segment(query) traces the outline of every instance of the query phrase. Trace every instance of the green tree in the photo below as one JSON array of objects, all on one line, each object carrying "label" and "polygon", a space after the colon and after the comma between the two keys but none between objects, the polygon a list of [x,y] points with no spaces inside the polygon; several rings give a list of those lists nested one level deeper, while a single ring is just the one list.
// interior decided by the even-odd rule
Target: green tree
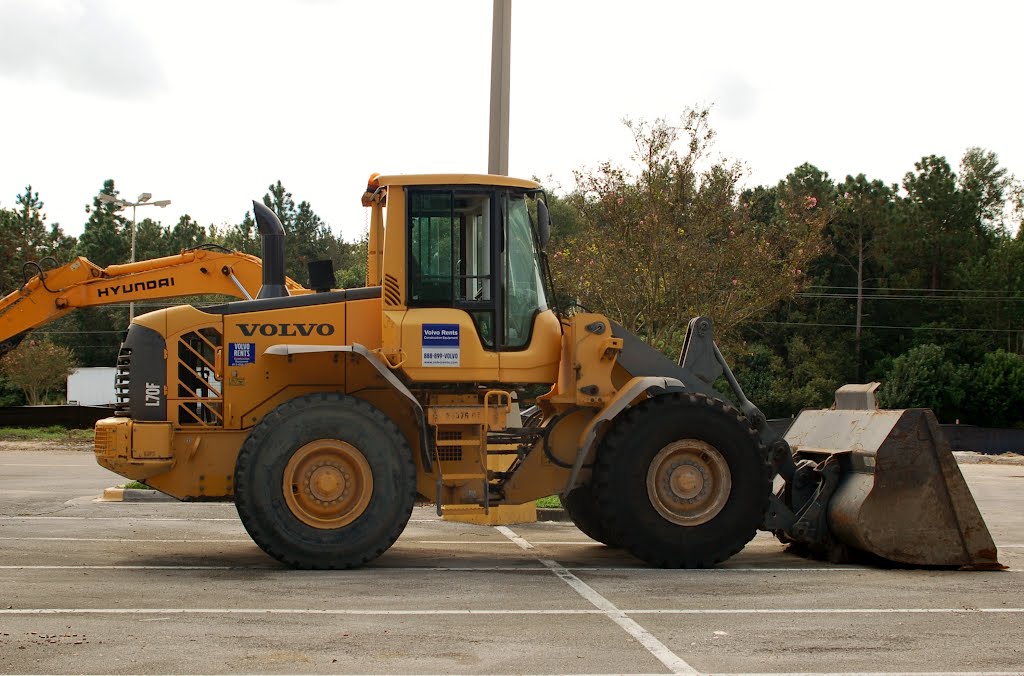
[{"label": "green tree", "polygon": [[975,194],[968,194],[959,188],[958,179],[945,158],[931,155],[914,164],[916,172],[908,172],[903,179],[903,187],[908,195],[902,204],[904,216],[899,227],[891,230],[887,246],[904,281],[909,286],[926,287],[934,291],[948,287],[949,275],[957,265],[984,252],[992,242],[991,232],[980,219]]},{"label": "green tree", "polygon": [[977,353],[988,352],[1000,348],[1024,355],[1024,239],[1018,235],[1015,239],[1003,238],[984,255],[961,264],[955,272],[957,286],[965,290],[960,295],[962,300],[954,314],[962,328],[972,329],[966,338],[977,344]]},{"label": "green tree", "polygon": [[67,377],[75,366],[74,356],[70,350],[45,340],[37,340],[30,338],[0,358],[0,371],[7,380],[23,390],[29,405],[40,405],[46,393],[65,386]]},{"label": "green tree", "polygon": [[368,232],[364,232],[360,239],[354,242],[347,242],[337,237],[333,255],[329,257],[336,262],[336,282],[339,288],[355,288],[365,286],[367,270],[368,250]]},{"label": "green tree", "polygon": [[303,284],[309,280],[307,266],[310,261],[327,258],[336,241],[329,229],[307,201],[295,202],[292,193],[286,190],[280,180],[268,187],[269,192],[264,195],[263,202],[276,213],[281,220],[286,234],[285,255],[286,274]]},{"label": "green tree", "polygon": [[931,408],[941,422],[952,422],[959,418],[970,379],[970,369],[954,361],[941,345],[925,344],[916,347],[894,359],[879,394],[880,404],[886,408]]},{"label": "green tree", "polygon": [[[94,197],[91,206],[86,206],[86,212],[90,214],[78,243],[79,253],[97,265],[104,267],[117,263],[128,263],[130,256],[130,226],[118,212],[117,207],[113,204],[101,202],[98,197]],[[115,188],[113,179],[107,179],[100,192],[115,197],[119,195]]]},{"label": "green tree", "polygon": [[136,239],[136,260],[148,260],[169,255],[173,252],[168,248],[168,239],[166,230],[159,222],[147,217],[137,223],[135,235]]},{"label": "green tree", "polygon": [[195,247],[207,241],[206,229],[191,218],[188,214],[184,214],[179,219],[178,223],[172,228],[164,232],[164,249],[168,255],[174,255]]},{"label": "green tree", "polygon": [[863,173],[855,177],[847,176],[846,180],[838,186],[838,199],[834,217],[826,231],[835,258],[855,275],[856,300],[855,313],[855,379],[860,382],[862,370],[862,331],[864,312],[864,295],[866,280],[875,261],[876,245],[879,233],[886,232],[894,224],[896,215],[895,186],[889,186],[878,180],[869,181]]},{"label": "green tree", "polygon": [[234,250],[257,256],[261,256],[261,240],[254,220],[251,213],[246,211],[241,223],[228,226],[223,233],[217,232],[216,235],[211,234],[211,240],[215,241],[225,247]]},{"label": "green tree", "polygon": [[781,299],[791,297],[803,282],[805,265],[817,252],[827,213],[796,179],[786,186],[786,195],[777,202],[777,217],[769,224],[755,222],[740,202],[739,183],[744,173],[738,163],[710,160],[709,153],[714,134],[708,125],[708,110],[689,111],[678,126],[657,119],[653,124],[626,122],[636,144],[632,169],[609,162],[576,173],[577,188],[566,200],[576,211],[577,234],[558,241],[551,254],[557,285],[590,310],[604,312],[666,353],[678,349],[689,318],[702,313],[714,318],[720,340],[736,339],[737,327],[771,308]]},{"label": "green tree", "polygon": [[1006,168],[999,166],[998,156],[994,153],[977,147],[971,147],[965,153],[960,164],[959,187],[965,198],[974,218],[985,231],[1002,234],[1007,231],[1009,216],[1013,208],[1012,200],[1020,193],[1020,186]]},{"label": "green tree", "polygon": [[970,382],[970,396],[965,398],[965,421],[980,425],[1002,427],[1021,426],[1024,422],[1024,356],[999,350],[984,355]]},{"label": "green tree", "polygon": [[[74,239],[65,235],[59,225],[55,224],[48,229],[45,222],[44,205],[37,192],[33,192],[32,185],[27,185],[24,193],[17,195],[14,209],[0,209],[0,291],[7,293],[21,286],[27,277],[37,274],[39,270],[31,266],[25,268],[27,263],[40,263],[44,258],[51,257],[60,264],[66,262],[74,248]],[[53,266],[44,264],[43,270]]]}]

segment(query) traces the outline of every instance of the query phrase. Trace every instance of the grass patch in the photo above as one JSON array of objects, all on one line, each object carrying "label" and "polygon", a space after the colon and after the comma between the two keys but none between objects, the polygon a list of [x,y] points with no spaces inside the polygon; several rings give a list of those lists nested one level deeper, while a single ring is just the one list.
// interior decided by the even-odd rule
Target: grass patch
[{"label": "grass patch", "polygon": [[152,487],[142,482],[136,480],[133,480],[119,487],[125,489],[135,489],[152,490]]},{"label": "grass patch", "polygon": [[94,431],[90,429],[69,429],[62,426],[55,425],[47,427],[30,427],[26,428],[16,427],[0,427],[0,439],[30,441],[67,441],[90,442],[94,441]]},{"label": "grass patch", "polygon": [[541,508],[561,508],[562,505],[558,496],[554,495],[536,500],[536,507]]}]

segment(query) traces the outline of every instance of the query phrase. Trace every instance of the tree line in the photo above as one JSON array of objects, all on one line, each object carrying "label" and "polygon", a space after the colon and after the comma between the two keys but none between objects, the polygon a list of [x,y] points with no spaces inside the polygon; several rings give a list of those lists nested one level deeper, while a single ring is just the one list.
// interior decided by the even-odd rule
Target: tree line
[{"label": "tree line", "polygon": [[717,337],[748,397],[773,417],[791,416],[803,408],[830,406],[835,389],[847,382],[881,381],[881,403],[892,408],[923,406],[933,408],[942,421],[999,426],[1024,425],[1024,235],[1021,230],[1022,188],[992,151],[969,148],[955,169],[945,157],[923,156],[897,185],[863,174],[837,179],[812,164],[803,164],[775,184],[743,187],[744,165],[715,156],[707,110],[693,110],[679,121],[625,122],[636,143],[629,163],[608,162],[576,172],[575,187],[551,201],[555,230],[549,252],[559,302],[609,314],[670,356],[677,357],[689,317],[705,314],[714,321]]}]

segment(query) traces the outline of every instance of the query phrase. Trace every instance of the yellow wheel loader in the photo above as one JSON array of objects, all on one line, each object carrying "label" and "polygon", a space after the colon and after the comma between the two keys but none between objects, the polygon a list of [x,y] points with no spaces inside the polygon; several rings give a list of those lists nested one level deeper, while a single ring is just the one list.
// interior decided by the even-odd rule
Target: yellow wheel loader
[{"label": "yellow wheel loader", "polygon": [[[234,500],[243,525],[261,549],[288,565],[301,568],[345,568],[363,565],[383,553],[402,534],[417,496],[450,511],[522,504],[557,492],[578,527],[599,541],[624,548],[654,566],[709,567],[740,551],[760,527],[824,557],[855,549],[914,564],[986,567],[999,565],[985,525],[929,413],[870,411],[868,392],[827,412],[801,415],[785,439],[772,432],[759,410],[745,398],[714,341],[712,322],[701,316],[691,321],[678,363],[668,359],[603,315],[583,312],[561,317],[549,308],[543,251],[551,228],[540,185],[502,175],[373,175],[362,199],[370,214],[367,287],[291,296],[283,278],[283,230],[275,214],[258,202],[253,205],[263,241],[264,284],[259,298],[203,308],[173,307],[136,318],[118,359],[119,411],[96,425],[95,451],[99,464],[183,500]],[[538,384],[548,388],[527,416],[516,415],[515,392]],[[711,385],[722,375],[729,382],[733,404]],[[932,510],[950,519],[909,520]],[[495,471],[494,455],[506,461]]]}]

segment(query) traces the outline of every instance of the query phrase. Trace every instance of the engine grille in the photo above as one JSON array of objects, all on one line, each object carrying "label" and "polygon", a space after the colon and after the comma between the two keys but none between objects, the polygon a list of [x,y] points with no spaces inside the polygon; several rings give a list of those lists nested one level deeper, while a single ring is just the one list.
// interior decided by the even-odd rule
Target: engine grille
[{"label": "engine grille", "polygon": [[126,417],[130,417],[130,376],[131,356],[132,352],[131,348],[122,345],[119,351],[116,367],[115,378],[115,416]]}]

